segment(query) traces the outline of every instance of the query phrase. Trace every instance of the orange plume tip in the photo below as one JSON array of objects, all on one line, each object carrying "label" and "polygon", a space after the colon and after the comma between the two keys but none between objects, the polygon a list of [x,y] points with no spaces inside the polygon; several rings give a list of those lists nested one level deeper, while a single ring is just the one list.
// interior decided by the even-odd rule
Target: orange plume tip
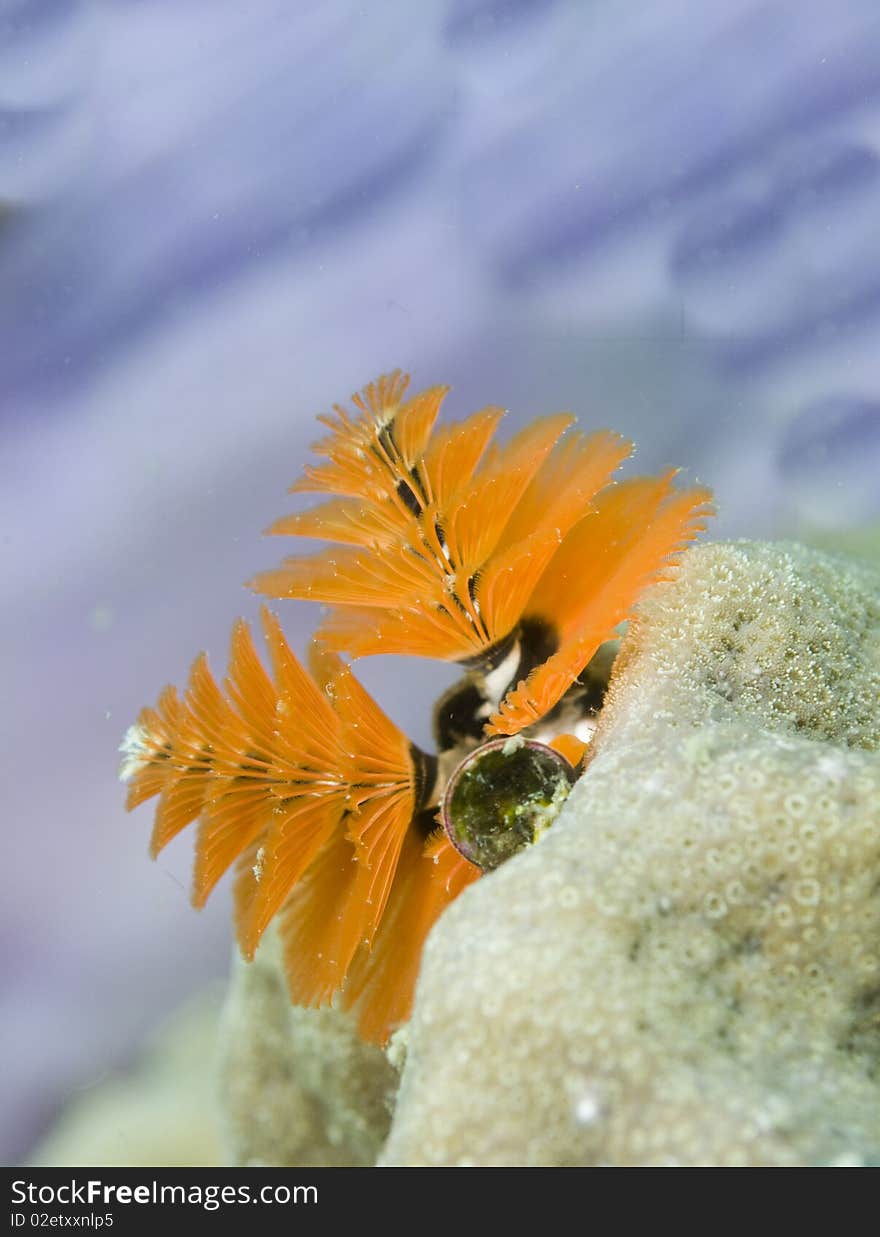
[{"label": "orange plume tip", "polygon": [[398,368],[389,373],[381,376],[350,397],[351,401],[365,414],[371,415],[377,423],[383,424],[392,417],[397,410],[410,381],[410,376]]},{"label": "orange plume tip", "polygon": [[588,744],[571,734],[562,734],[548,741],[548,746],[558,752],[575,769],[581,762],[588,749]]}]

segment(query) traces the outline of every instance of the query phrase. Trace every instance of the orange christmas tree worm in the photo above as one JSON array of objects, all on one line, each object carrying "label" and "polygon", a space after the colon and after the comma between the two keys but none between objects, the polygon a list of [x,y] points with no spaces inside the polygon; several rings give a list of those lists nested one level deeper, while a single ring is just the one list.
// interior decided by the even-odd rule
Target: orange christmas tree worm
[{"label": "orange christmas tree worm", "polygon": [[[503,410],[489,407],[456,424],[434,429],[447,388],[435,387],[406,399],[408,379],[398,372],[379,378],[323,422],[330,432],[314,449],[323,458],[292,488],[331,495],[310,510],[281,518],[269,532],[327,540],[329,549],[293,558],[255,578],[254,588],[270,597],[318,600],[330,606],[305,669],[289,648],[276,618],[264,609],[263,624],[271,671],[265,670],[243,621],[233,631],[228,673],[221,688],[200,656],[182,696],[169,686],[128,731],[122,747],[129,808],[158,795],[151,849],[154,855],[188,824],[197,823],[193,902],[200,907],[220,877],[233,866],[236,930],[242,953],[251,958],[267,925],[278,917],[291,998],[304,1006],[336,1002],[356,1012],[362,1036],[380,1044],[408,1017],[424,938],[444,907],[481,874],[476,849],[437,829],[437,809],[456,763],[485,755],[496,779],[480,785],[531,787],[536,762],[504,763],[522,744],[487,743],[492,736],[546,737],[571,776],[585,748],[566,728],[572,716],[593,708],[579,679],[602,644],[613,636],[646,586],[664,577],[711,512],[709,490],[675,487],[673,472],[616,483],[611,479],[633,446],[611,430],[581,434],[567,413],[543,417],[499,447],[494,441]],[[418,750],[372,700],[345,661],[378,653],[428,656],[461,663],[464,677],[435,710],[437,756]],[[506,854],[509,817],[496,812],[489,854]],[[549,819],[539,783],[532,792],[541,822]],[[463,802],[470,792],[464,776],[452,776]]]}]

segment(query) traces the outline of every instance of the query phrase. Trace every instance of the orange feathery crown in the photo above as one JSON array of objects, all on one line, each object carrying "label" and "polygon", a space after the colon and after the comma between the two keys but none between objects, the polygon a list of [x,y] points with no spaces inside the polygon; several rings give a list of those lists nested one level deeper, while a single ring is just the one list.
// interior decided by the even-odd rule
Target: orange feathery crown
[{"label": "orange feathery crown", "polygon": [[[234,628],[228,674],[221,690],[200,656],[182,698],[169,686],[126,734],[121,776],[129,782],[128,808],[159,795],[151,848],[155,856],[184,826],[198,820],[193,900],[200,907],[225,871],[235,865],[235,918],[239,946],[249,959],[269,923],[278,915],[290,993],[298,1004],[356,1007],[361,1035],[379,1044],[408,1017],[424,938],[443,908],[481,873],[434,824],[440,781],[437,759],[417,749],[379,708],[338,655],[410,654],[463,663],[467,688],[479,698],[484,736],[517,734],[553,712],[648,584],[666,576],[676,555],[704,526],[712,497],[704,487],[674,488],[674,473],[609,483],[633,446],[612,431],[563,434],[574,419],[565,413],[538,419],[501,448],[491,442],[503,412],[493,406],[432,434],[447,387],[434,387],[405,400],[408,378],[397,372],[379,379],[353,398],[357,416],[339,407],[322,421],[331,433],[314,448],[327,462],[309,467],[294,489],[335,495],[311,510],[280,519],[269,532],[324,539],[335,546],[259,575],[253,585],[267,596],[320,600],[332,608],[317,632],[308,673],[291,651],[274,616],[262,611],[272,674],[264,670],[244,621]],[[564,734],[552,745],[575,764],[584,745]],[[499,664],[511,668],[501,691],[487,684]]]}]

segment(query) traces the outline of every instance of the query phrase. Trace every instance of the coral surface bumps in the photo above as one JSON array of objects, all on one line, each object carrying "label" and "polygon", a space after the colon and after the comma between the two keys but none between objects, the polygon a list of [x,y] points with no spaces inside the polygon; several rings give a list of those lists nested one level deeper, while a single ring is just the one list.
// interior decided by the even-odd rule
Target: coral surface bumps
[{"label": "coral surface bumps", "polygon": [[[818,1164],[875,1162],[880,1156],[880,576],[870,568],[788,544],[733,543],[696,547],[685,556],[676,579],[648,593],[622,646],[595,742],[595,755],[557,822],[539,842],[466,891],[441,918],[427,944],[391,1128],[378,1162],[389,1165]],[[352,1097],[383,1061],[365,1054],[351,1071]],[[270,1060],[260,1074],[271,1087]],[[309,1055],[296,1068],[315,1069]],[[324,1052],[318,1036],[309,1053]]]},{"label": "coral surface bumps", "polygon": [[232,981],[220,1033],[220,1097],[223,1116],[222,1131],[228,1160],[237,1165],[267,1167],[300,1167],[369,1166],[374,1163],[388,1130],[397,1074],[380,1049],[359,1039],[353,1018],[333,1009],[311,1010],[292,1005],[287,992],[279,937],[270,927],[253,963],[247,964],[235,956]]}]

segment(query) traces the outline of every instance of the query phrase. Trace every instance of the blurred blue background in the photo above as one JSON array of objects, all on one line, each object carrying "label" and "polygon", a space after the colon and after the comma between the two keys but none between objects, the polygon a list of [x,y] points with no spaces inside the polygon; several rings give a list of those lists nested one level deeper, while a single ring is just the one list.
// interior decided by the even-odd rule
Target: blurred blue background
[{"label": "blurred blue background", "polygon": [[[649,5],[597,0],[249,0],[0,0],[0,488],[3,854],[0,1157],[22,1157],[68,1098],[133,1059],[143,1038],[184,996],[227,969],[230,934],[226,891],[199,917],[187,905],[191,840],[182,837],[152,866],[146,856],[151,809],[125,816],[115,751],[125,727],[166,681],[181,682],[202,647],[222,671],[232,619],[258,609],[242,582],[288,550],[259,531],[294,504],[286,495],[315,436],[314,415],[384,371],[401,365],[419,386],[448,381],[454,418],[488,402],[508,405],[512,427],[543,411],[572,408],[587,426],[609,425],[637,439],[641,470],[674,463],[715,488],[720,512],[712,535],[846,539],[880,520],[880,14],[876,0],[653,0]],[[446,671],[419,669],[422,696],[397,667],[371,663],[364,676],[399,722],[427,742],[429,704]],[[301,648],[315,618],[308,606],[280,606],[291,641]]]}]

